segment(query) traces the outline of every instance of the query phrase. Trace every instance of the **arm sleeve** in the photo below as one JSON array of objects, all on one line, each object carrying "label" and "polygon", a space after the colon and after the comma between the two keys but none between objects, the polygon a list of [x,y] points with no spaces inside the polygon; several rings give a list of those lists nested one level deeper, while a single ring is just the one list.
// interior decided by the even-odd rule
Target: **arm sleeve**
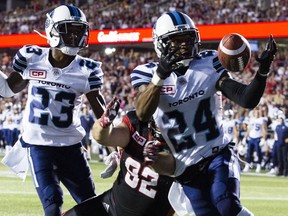
[{"label": "arm sleeve", "polygon": [[266,77],[263,77],[257,73],[254,78],[252,82],[248,85],[243,84],[236,81],[228,77],[223,79],[222,83],[219,85],[218,89],[228,98],[244,108],[252,109],[256,107],[258,104],[264,92],[266,85]]}]

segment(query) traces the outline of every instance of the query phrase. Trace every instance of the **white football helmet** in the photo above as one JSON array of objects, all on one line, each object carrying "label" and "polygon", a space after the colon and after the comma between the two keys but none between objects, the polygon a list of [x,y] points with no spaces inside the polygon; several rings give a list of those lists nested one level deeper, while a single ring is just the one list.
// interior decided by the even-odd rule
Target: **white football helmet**
[{"label": "white football helmet", "polygon": [[200,38],[199,32],[191,18],[185,14],[177,11],[172,11],[174,12],[169,12],[162,15],[158,19],[154,25],[152,35],[153,33],[153,38],[154,48],[159,58],[161,54],[171,38],[175,36],[182,35],[190,35],[192,41],[189,41],[189,44],[193,44],[187,48],[189,49],[187,53],[183,58],[183,63],[190,62],[193,57],[199,52]]},{"label": "white football helmet", "polygon": [[64,54],[75,56],[81,48],[87,47],[88,43],[89,31],[89,26],[84,13],[78,8],[74,6],[66,5],[61,5],[53,10],[51,13],[46,14],[47,18],[45,24],[45,28],[47,40],[51,47],[55,47],[60,49]]},{"label": "white football helmet", "polygon": [[226,118],[232,118],[234,114],[233,110],[229,109],[227,110],[225,110],[224,114]]}]

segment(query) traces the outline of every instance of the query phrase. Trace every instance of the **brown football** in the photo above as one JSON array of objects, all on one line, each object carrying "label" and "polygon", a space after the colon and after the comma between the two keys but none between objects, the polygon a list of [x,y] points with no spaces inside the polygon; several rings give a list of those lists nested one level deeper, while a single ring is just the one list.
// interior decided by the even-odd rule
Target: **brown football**
[{"label": "brown football", "polygon": [[221,39],[221,40],[218,47],[218,57],[220,62],[228,71],[235,72],[243,72],[243,71],[247,65],[250,60],[251,56],[251,49],[249,43],[246,39],[246,38],[241,35],[237,33],[231,33],[226,35]]}]

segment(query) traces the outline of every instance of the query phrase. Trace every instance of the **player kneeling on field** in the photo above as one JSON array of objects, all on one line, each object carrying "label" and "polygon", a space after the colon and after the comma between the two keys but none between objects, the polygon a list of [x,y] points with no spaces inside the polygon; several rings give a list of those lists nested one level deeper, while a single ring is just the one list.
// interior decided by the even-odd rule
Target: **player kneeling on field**
[{"label": "player kneeling on field", "polygon": [[[124,116],[122,122],[115,128],[111,124],[118,112],[119,108],[119,101],[115,97],[108,105],[105,113],[95,122],[92,133],[97,142],[103,145],[121,148],[120,166],[120,170],[112,188],[100,195],[77,205],[64,214],[66,216],[84,216],[99,215],[103,216],[107,215],[112,216],[150,216],[154,215],[161,216],[172,216],[174,212],[168,200],[168,194],[170,187],[173,182],[173,178],[160,174],[171,175],[174,171],[174,159],[170,153],[165,150],[166,144],[162,143],[162,139],[161,135],[158,131],[153,119],[146,122],[139,121],[134,110],[129,112]],[[149,155],[153,162],[147,157],[144,156]]]}]

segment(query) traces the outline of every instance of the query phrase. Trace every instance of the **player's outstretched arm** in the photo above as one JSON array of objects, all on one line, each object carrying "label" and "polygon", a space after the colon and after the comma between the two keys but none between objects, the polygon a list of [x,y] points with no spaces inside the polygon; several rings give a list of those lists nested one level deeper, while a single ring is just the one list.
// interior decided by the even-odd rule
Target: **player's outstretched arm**
[{"label": "player's outstretched arm", "polygon": [[259,74],[262,76],[267,77],[269,74],[271,65],[275,57],[277,50],[277,46],[276,42],[271,34],[267,43],[266,48],[262,53],[261,56],[256,58],[260,65],[259,66],[258,74]]},{"label": "player's outstretched arm", "polygon": [[129,129],[126,124],[122,123],[120,123],[117,127],[113,127],[113,121],[116,117],[118,113],[120,106],[120,102],[117,97],[114,97],[109,103],[106,108],[105,112],[102,115],[94,124],[92,130],[92,135],[93,137],[99,144],[107,146],[115,147],[119,146],[120,147],[125,147],[129,142],[130,138],[130,134]]},{"label": "player's outstretched arm", "polygon": [[265,90],[266,84],[266,80],[269,74],[270,67],[274,59],[275,55],[277,51],[277,46],[275,41],[272,35],[270,35],[266,48],[257,60],[260,64],[259,69],[251,83],[247,85],[240,83],[232,79],[227,75],[222,76],[219,80],[216,87],[227,97],[241,106],[245,108],[251,109],[255,108],[258,104]]}]

